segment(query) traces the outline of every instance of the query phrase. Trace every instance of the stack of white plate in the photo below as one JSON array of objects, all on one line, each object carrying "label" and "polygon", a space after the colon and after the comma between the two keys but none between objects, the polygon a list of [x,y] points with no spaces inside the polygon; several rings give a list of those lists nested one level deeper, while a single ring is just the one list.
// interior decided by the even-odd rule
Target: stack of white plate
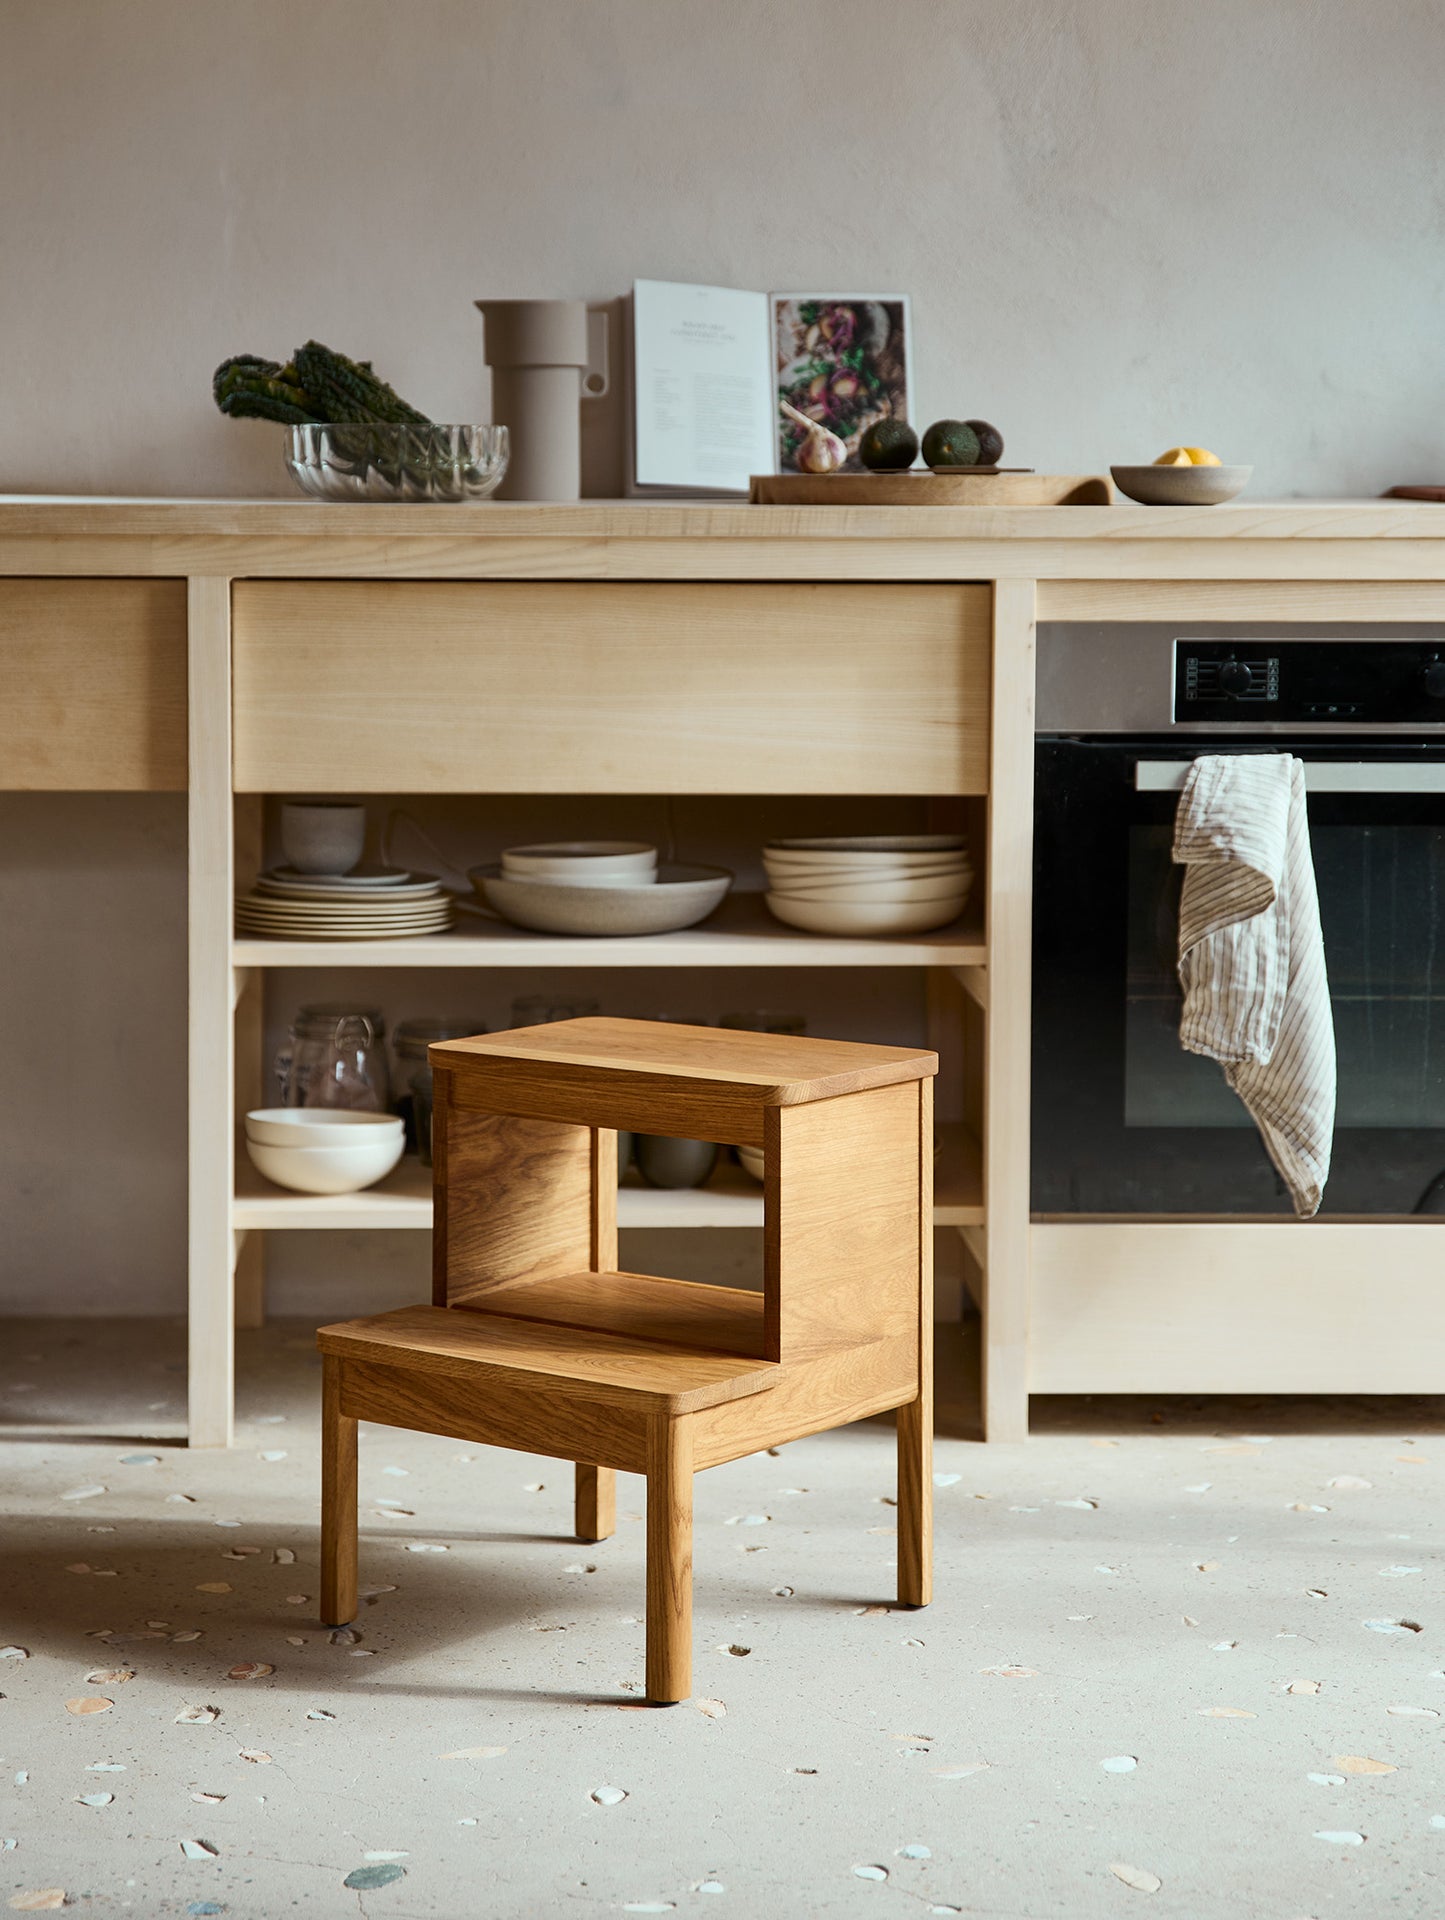
[{"label": "stack of white plate", "polygon": [[453,923],[452,898],[436,878],[393,868],[359,869],[344,875],[306,875],[282,866],[260,875],[253,891],[235,902],[238,933],[298,939],[358,940],[407,937],[449,930]]},{"label": "stack of white plate", "polygon": [[797,838],[772,842],[762,852],[771,890],[765,896],[771,912],[786,924],[811,932],[862,937],[920,932],[947,925],[960,916],[974,880],[964,836],[935,834]]}]

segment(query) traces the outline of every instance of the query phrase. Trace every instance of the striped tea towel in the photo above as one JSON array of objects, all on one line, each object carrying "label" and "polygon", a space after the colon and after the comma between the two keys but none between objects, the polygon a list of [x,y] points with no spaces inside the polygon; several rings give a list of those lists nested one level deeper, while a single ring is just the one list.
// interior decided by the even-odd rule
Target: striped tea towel
[{"label": "striped tea towel", "polygon": [[1173,858],[1187,868],[1182,890],[1178,966],[1185,999],[1179,1038],[1184,1049],[1216,1059],[1253,1119],[1301,1217],[1317,1213],[1329,1171],[1336,1100],[1335,1043],[1314,872],[1309,843],[1303,763],[1289,754],[1207,755],[1192,762],[1177,809]]}]

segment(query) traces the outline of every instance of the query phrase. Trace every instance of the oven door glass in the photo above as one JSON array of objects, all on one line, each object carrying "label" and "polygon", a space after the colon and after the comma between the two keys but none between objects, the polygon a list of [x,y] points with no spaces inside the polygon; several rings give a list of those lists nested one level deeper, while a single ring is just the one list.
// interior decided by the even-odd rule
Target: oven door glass
[{"label": "oven door glass", "polygon": [[[1040,740],[1037,754],[1032,1207],[1040,1214],[1289,1214],[1291,1207],[1250,1120],[1214,1062],[1183,1052],[1178,1041],[1177,919],[1181,871],[1170,859],[1176,793],[1135,791],[1138,761],[1188,757],[1196,742]],[[1333,1164],[1322,1213],[1395,1214],[1445,1211],[1445,794],[1311,793],[1310,823],[1338,1051],[1339,1093]],[[1306,760],[1442,764],[1445,747],[1322,746],[1316,741],[1294,747]]]}]

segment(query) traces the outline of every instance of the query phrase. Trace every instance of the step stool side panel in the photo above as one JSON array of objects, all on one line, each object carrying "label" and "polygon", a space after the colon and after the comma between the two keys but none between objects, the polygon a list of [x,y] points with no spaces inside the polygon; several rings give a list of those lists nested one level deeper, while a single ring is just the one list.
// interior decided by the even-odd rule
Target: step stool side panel
[{"label": "step stool side panel", "polygon": [[591,1269],[607,1237],[606,1222],[593,1203],[601,1149],[590,1126],[460,1109],[451,1098],[453,1075],[437,1073],[433,1126],[435,1220],[433,1240],[433,1305],[456,1308],[475,1307],[506,1286]]},{"label": "step stool side panel", "polygon": [[912,1343],[916,1381],[923,1270],[924,1198],[921,1083],[914,1081],[855,1093],[805,1106],[769,1110],[765,1159],[765,1287],[769,1357],[790,1362],[850,1345],[903,1338]]}]

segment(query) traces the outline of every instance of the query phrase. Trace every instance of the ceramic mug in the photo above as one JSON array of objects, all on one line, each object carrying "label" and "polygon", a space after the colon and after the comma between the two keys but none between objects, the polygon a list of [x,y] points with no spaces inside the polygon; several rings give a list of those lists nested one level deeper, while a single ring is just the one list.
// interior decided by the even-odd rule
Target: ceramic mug
[{"label": "ceramic mug", "polygon": [[288,864],[299,873],[318,875],[343,875],[359,864],[364,850],[367,812],[361,804],[333,802],[286,802],[281,809],[281,842]]}]

